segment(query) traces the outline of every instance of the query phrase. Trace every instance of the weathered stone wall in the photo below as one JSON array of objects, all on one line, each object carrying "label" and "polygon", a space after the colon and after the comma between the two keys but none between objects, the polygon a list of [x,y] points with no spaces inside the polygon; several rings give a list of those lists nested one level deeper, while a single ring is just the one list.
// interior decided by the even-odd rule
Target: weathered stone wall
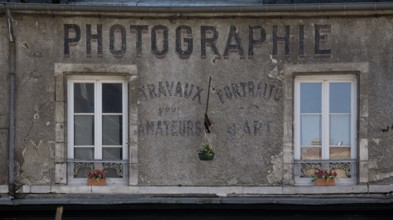
[{"label": "weathered stone wall", "polygon": [[[382,133],[383,128],[392,127],[393,108],[392,61],[392,17],[290,18],[172,18],[168,19],[77,16],[14,15],[17,44],[17,92],[16,105],[18,182],[22,184],[54,184],[55,126],[55,96],[54,63],[79,63],[135,64],[138,68],[139,82],[138,150],[139,164],[139,185],[260,185],[279,185],[283,183],[283,152],[284,114],[293,114],[283,110],[283,65],[369,62],[369,95],[368,106],[369,128],[369,181],[389,182],[388,178],[393,174],[392,129]],[[208,114],[213,124],[212,131],[208,136],[216,151],[215,160],[208,162],[199,162],[196,152],[203,140],[203,116],[206,105],[209,76],[212,80]],[[7,55],[1,53],[1,69],[0,99],[7,98],[7,64]],[[7,128],[6,108],[3,104],[0,108],[1,126]],[[2,52],[7,46],[4,23],[1,44]],[[0,156],[5,158],[6,142],[1,138]],[[0,174],[7,173],[2,169]]]},{"label": "weathered stone wall", "polygon": [[[370,121],[369,132],[369,148],[370,170],[370,182],[374,181],[377,183],[392,183],[393,169],[393,152],[392,148],[393,138],[393,128],[392,123],[393,113],[392,109],[393,105],[393,84],[392,86],[393,78],[392,71],[393,61],[392,46],[388,42],[393,38],[393,28],[390,24],[392,17],[371,20],[374,21],[369,24],[377,27],[370,28],[366,28],[364,35],[370,35],[369,40],[364,39],[360,45],[364,45],[369,49],[365,49],[363,53],[367,56],[370,63],[369,96],[369,117]],[[379,25],[387,21],[386,25]]]},{"label": "weathered stone wall", "polygon": [[54,130],[54,87],[53,66],[54,58],[59,56],[55,54],[56,36],[56,32],[55,23],[49,22],[44,22],[40,19],[33,19],[30,17],[21,17],[15,16],[14,28],[16,39],[17,60],[16,89],[16,139],[17,181],[24,184],[48,184],[53,183],[54,175],[54,139],[55,135]]}]

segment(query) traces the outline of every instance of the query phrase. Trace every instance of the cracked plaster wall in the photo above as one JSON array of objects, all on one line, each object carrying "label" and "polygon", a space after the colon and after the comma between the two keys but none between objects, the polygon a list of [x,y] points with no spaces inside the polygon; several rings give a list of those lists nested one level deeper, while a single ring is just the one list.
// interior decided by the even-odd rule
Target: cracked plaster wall
[{"label": "cracked plaster wall", "polygon": [[[25,17],[14,16],[14,27],[17,45],[17,51],[16,96],[16,157],[18,170],[17,171],[17,185],[22,184],[52,184],[54,181],[54,156],[55,140],[54,111],[55,107],[54,102],[54,83],[52,59],[55,55],[51,52],[55,43],[54,35],[56,35],[56,31],[53,27],[54,23],[48,22],[27,21]],[[26,25],[31,26],[27,29]]]},{"label": "cracked plaster wall", "polygon": [[[267,85],[267,91],[282,88],[282,69],[285,64],[339,63],[366,62],[370,63],[369,86],[369,180],[390,183],[393,170],[392,131],[381,133],[381,129],[393,125],[393,87],[390,83],[393,79],[393,45],[389,44],[393,37],[392,17],[354,18],[267,19],[263,18],[197,19],[164,19],[100,18],[76,16],[65,17],[32,15],[14,15],[17,44],[17,88],[16,111],[17,180],[19,184],[54,184],[55,119],[54,88],[54,63],[92,63],[137,64],[140,84],[147,96],[139,95],[139,134],[138,139],[139,185],[280,185],[283,181],[283,114],[291,114],[283,111],[283,95],[281,90],[269,97],[257,98],[251,94],[240,96],[225,94],[225,88],[232,89],[250,83]],[[254,48],[254,58],[240,58],[236,52],[230,54],[228,59],[214,59],[208,46],[206,59],[200,58],[200,25],[216,26],[219,36],[215,44],[222,55],[231,24],[238,27],[244,50],[247,55],[248,26],[257,24],[266,28],[266,40],[259,46]],[[124,56],[113,56],[109,49],[109,27],[116,24],[124,25],[149,25],[149,31],[143,34],[142,58],[136,57],[134,32],[127,31],[127,49]],[[209,111],[209,116],[213,124],[212,133],[208,137],[216,150],[216,158],[208,163],[197,160],[196,150],[204,140],[201,130],[206,101],[208,77],[213,77]],[[175,52],[175,30],[177,26],[187,24],[193,29],[194,50],[190,58],[181,60]],[[169,50],[167,55],[160,59],[153,55],[151,49],[151,27],[160,24],[169,28]],[[148,89],[168,83],[176,86],[180,82],[182,87],[194,85],[194,93],[198,86],[204,90],[200,98],[163,95],[159,96]],[[86,24],[103,24],[103,55],[96,56],[96,43],[92,42],[92,55],[86,55]],[[330,24],[331,30],[323,47],[331,49],[331,57],[314,56],[314,35],[313,28],[315,24]],[[65,56],[63,52],[63,24],[79,24],[82,29],[81,41],[70,47],[70,56]],[[289,55],[285,56],[283,42],[278,43],[278,56],[272,56],[272,25],[280,27],[278,35],[283,36],[283,25],[290,25]],[[188,135],[159,129],[158,126],[173,121],[193,122],[193,126]],[[305,56],[299,56],[298,25],[305,25],[304,44]],[[0,125],[8,126],[4,117],[7,108],[1,104],[0,111]],[[0,98],[6,99],[6,80],[0,80]],[[4,161],[5,140],[0,140],[0,160]],[[6,65],[1,65],[1,79],[6,79]],[[0,185],[4,180],[5,170],[0,168]],[[1,53],[0,62],[5,63],[8,57]],[[8,46],[2,36],[1,50]],[[146,127],[151,124],[156,126],[152,131]],[[1,22],[3,36],[6,30]]]}]

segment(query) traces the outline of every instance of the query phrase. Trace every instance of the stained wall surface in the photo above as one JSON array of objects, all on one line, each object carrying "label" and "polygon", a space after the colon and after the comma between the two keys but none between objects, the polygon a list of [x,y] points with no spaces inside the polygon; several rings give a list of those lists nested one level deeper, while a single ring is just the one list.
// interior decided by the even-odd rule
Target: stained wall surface
[{"label": "stained wall surface", "polygon": [[[56,118],[55,97],[56,93],[55,64],[97,64],[136,65],[139,81],[136,97],[138,97],[138,186],[275,186],[282,185],[284,176],[283,139],[285,131],[284,116],[294,114],[283,110],[286,95],[283,88],[284,68],[288,65],[359,63],[369,63],[367,99],[362,101],[368,105],[368,182],[391,184],[393,150],[391,146],[393,142],[391,131],[381,132],[384,128],[392,126],[393,88],[391,71],[393,67],[392,24],[392,16],[373,17],[289,18],[248,17],[167,17],[158,19],[153,17],[109,16],[14,14],[14,28],[16,39],[16,148],[17,182],[23,185],[55,185]],[[8,100],[7,32],[5,18],[2,16],[0,48],[2,52],[0,56],[0,100]],[[1,104],[0,109],[0,164],[0,183],[6,184],[6,162],[8,122],[7,118],[8,110],[7,104]],[[202,142],[206,142],[206,137],[216,150],[215,160],[208,162],[199,161],[196,152]],[[204,135],[204,115],[207,103],[209,117],[213,125],[209,134]],[[212,78],[209,103],[207,101],[209,76]]]}]

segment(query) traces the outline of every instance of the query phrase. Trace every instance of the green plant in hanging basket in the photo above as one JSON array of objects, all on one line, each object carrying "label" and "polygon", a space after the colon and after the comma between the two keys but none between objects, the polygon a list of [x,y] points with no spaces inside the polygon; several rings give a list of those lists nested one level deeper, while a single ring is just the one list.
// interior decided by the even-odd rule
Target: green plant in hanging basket
[{"label": "green plant in hanging basket", "polygon": [[198,153],[199,159],[202,160],[212,160],[214,157],[214,151],[210,144],[205,144],[201,145],[201,148],[197,151]]}]

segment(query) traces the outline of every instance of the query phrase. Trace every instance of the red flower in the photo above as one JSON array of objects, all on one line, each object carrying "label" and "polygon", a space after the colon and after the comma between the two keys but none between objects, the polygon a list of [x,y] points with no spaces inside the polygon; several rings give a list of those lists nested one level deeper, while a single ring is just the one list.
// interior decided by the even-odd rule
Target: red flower
[{"label": "red flower", "polygon": [[337,172],[333,169],[329,170],[318,170],[314,171],[314,175],[312,176],[314,180],[317,179],[332,179],[336,178],[337,174]]},{"label": "red flower", "polygon": [[88,173],[88,178],[91,179],[104,179],[106,174],[107,174],[107,171],[103,170],[93,170],[93,173],[90,169]]}]

